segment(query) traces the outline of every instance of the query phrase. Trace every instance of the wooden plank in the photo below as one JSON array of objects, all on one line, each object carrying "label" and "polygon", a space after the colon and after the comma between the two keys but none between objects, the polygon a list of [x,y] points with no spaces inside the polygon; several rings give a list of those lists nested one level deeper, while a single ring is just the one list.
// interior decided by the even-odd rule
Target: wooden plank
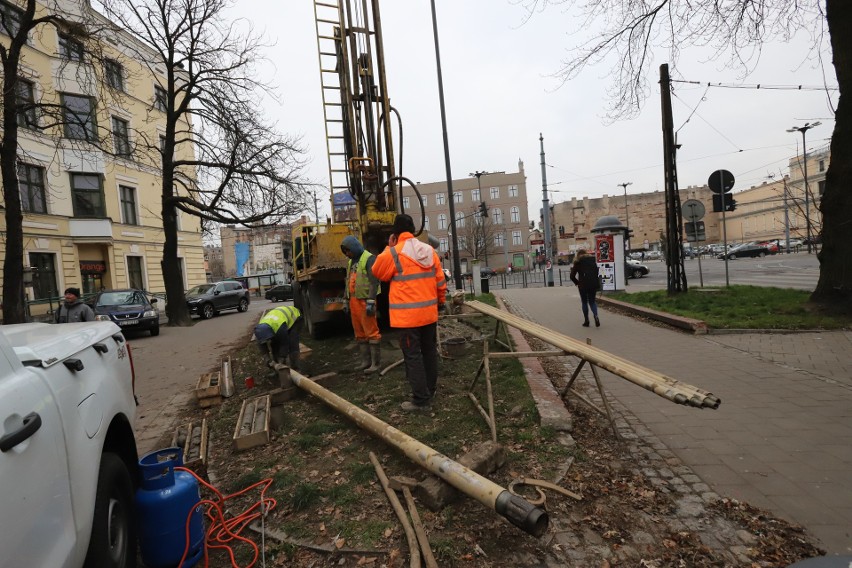
[{"label": "wooden plank", "polygon": [[217,406],[222,404],[223,400],[223,396],[214,396],[212,397],[207,397],[199,399],[198,402],[200,408],[209,408],[213,406]]}]

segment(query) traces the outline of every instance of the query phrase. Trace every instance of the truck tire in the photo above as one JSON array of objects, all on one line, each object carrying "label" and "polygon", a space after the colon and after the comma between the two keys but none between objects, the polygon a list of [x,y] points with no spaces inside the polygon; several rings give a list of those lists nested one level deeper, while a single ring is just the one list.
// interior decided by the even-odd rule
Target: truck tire
[{"label": "truck tire", "polygon": [[125,464],[116,454],[106,452],[102,454],[99,469],[91,536],[83,568],[132,568],[136,566],[136,539],[133,510],[133,487],[130,475]]}]

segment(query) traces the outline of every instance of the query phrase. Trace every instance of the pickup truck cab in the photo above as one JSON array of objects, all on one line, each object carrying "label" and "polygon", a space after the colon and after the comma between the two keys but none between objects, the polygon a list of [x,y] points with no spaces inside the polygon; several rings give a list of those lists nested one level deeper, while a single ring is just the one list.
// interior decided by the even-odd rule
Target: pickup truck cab
[{"label": "pickup truck cab", "polygon": [[0,326],[0,509],[5,520],[0,536],[0,567],[43,567],[58,568],[135,566],[136,552],[133,518],[133,495],[136,477],[137,452],[133,428],[136,414],[131,357],[128,345],[118,327],[110,321],[51,325],[37,323]]}]

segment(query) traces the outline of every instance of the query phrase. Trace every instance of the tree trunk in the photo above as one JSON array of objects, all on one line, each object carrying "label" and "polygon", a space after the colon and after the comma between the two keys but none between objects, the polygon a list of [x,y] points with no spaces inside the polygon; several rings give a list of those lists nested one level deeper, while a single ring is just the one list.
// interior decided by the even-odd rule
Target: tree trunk
[{"label": "tree trunk", "polygon": [[847,0],[826,0],[826,13],[832,48],[834,65],[840,91],[835,118],[835,126],[830,146],[831,158],[826,177],[825,191],[820,202],[820,209],[823,218],[822,229],[822,248],[818,256],[820,263],[820,274],[818,283],[811,300],[833,310],[852,312],[852,249],[849,245],[849,235],[852,230],[852,132],[852,111],[846,97],[852,97],[852,3]]},{"label": "tree trunk", "polygon": [[5,239],[5,257],[3,265],[3,324],[25,323],[26,317],[23,278],[24,255],[23,248],[23,217],[17,175],[17,145],[16,86],[19,50],[12,49],[4,66],[3,89],[3,140],[0,149],[0,170],[2,170],[3,194],[5,209],[6,232]]},{"label": "tree trunk", "polygon": [[178,256],[178,246],[176,209],[170,201],[172,184],[171,179],[164,176],[163,184],[162,217],[165,240],[161,265],[162,269],[167,298],[166,312],[169,326],[192,326],[192,321],[186,303],[183,277]]}]

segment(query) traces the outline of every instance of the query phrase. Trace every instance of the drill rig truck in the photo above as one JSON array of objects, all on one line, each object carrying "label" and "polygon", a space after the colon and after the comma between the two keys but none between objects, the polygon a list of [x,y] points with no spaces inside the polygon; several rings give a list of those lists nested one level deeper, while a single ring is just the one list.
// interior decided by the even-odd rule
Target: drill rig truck
[{"label": "drill rig truck", "polygon": [[[355,203],[355,215],[347,220],[335,218],[325,223],[306,223],[293,227],[293,278],[294,304],[302,311],[308,333],[313,337],[320,336],[324,328],[343,322],[344,282],[348,260],[339,247],[346,236],[352,235],[359,239],[368,251],[378,255],[387,245],[395,215],[402,210],[401,188],[403,180],[416,191],[414,184],[396,174],[391,127],[391,113],[397,113],[390,105],[385,74],[380,12],[377,0],[315,0],[314,5],[332,204],[332,217],[336,217],[333,199],[334,193],[349,192]],[[386,304],[387,293],[379,296],[379,312],[384,313],[382,298]],[[423,232],[422,221],[418,236]]]}]

